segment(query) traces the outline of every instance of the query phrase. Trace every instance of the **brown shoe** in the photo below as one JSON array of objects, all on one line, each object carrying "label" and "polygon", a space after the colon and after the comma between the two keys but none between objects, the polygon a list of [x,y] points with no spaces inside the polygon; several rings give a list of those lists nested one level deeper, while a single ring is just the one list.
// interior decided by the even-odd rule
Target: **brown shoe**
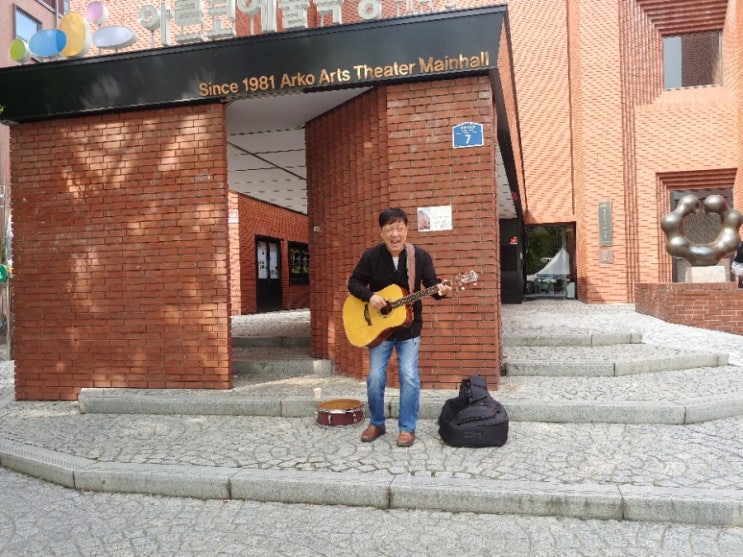
[{"label": "brown shoe", "polygon": [[397,447],[408,447],[412,446],[415,440],[415,433],[411,432],[401,431],[398,436],[397,441]]},{"label": "brown shoe", "polygon": [[375,426],[370,424],[364,431],[361,436],[361,442],[371,442],[375,440],[382,435],[386,434],[386,430],[384,426],[380,427]]}]

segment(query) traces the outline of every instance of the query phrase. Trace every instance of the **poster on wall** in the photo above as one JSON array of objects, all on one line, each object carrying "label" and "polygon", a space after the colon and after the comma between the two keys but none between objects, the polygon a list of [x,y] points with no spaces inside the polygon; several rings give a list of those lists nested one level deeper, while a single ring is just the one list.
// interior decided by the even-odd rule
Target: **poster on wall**
[{"label": "poster on wall", "polygon": [[256,243],[257,247],[258,276],[258,279],[268,279],[268,246],[266,242],[260,241]]},{"label": "poster on wall", "polygon": [[452,230],[452,210],[451,206],[437,206],[435,207],[425,207],[417,209],[418,223],[418,231],[433,231]]},{"label": "poster on wall", "polygon": [[279,258],[278,245],[271,243],[269,246],[269,270],[271,279],[279,279]]}]

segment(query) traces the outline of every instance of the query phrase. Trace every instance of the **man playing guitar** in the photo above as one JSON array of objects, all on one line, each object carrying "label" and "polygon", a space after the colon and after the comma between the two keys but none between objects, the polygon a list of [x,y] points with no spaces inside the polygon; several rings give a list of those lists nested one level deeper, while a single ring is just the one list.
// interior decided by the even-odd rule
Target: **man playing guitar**
[{"label": "man playing guitar", "polygon": [[[453,288],[438,279],[430,255],[424,250],[406,243],[408,231],[408,217],[402,209],[391,208],[379,213],[379,223],[382,243],[365,251],[351,275],[348,284],[348,290],[354,296],[382,313],[390,302],[376,292],[394,284],[408,291],[410,283],[417,292],[422,284],[428,289],[438,284],[438,292],[432,295],[437,300],[449,294]],[[370,346],[369,359],[370,368],[367,377],[367,395],[370,414],[370,423],[361,435],[361,442],[372,442],[386,432],[384,396],[387,380],[386,371],[393,349],[397,355],[398,371],[400,386],[400,406],[398,422],[399,432],[396,445],[409,448],[414,442],[419,409],[420,385],[418,366],[418,356],[422,323],[422,301],[416,300],[412,308],[412,322],[393,330],[381,341]]]}]

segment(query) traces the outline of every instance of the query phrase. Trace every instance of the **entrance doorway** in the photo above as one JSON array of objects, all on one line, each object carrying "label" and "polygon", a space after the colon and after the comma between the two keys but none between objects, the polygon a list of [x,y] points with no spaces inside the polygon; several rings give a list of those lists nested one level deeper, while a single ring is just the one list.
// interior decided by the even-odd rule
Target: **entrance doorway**
[{"label": "entrance doorway", "polygon": [[526,227],[525,284],[525,298],[530,299],[541,297],[562,299],[575,298],[575,276],[574,265],[575,243],[574,227],[570,225],[555,225]]},{"label": "entrance doorway", "polygon": [[282,310],[281,261],[281,246],[279,240],[272,238],[256,238],[256,267],[257,271],[256,290],[256,304],[258,313]]}]

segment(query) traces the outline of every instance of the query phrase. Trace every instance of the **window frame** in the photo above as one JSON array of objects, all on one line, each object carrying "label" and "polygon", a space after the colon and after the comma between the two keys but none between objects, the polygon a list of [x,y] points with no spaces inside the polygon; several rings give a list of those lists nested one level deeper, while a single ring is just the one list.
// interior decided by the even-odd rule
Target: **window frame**
[{"label": "window frame", "polygon": [[[723,32],[722,29],[698,31],[693,32],[662,35],[662,70],[663,90],[667,91],[678,90],[700,87],[713,87],[722,86],[724,82],[723,75]],[[711,82],[685,85],[683,81],[684,75],[683,38],[695,35],[716,35],[717,42],[716,55],[716,60],[707,61],[715,66],[706,68],[712,70],[713,78]],[[678,52],[670,53],[669,48],[671,39],[679,39],[679,43],[675,48]],[[672,63],[677,68],[671,68]],[[668,74],[673,69],[673,75]]]},{"label": "window frame", "polygon": [[[13,19],[13,33],[14,39],[21,39],[28,43],[33,35],[34,34],[39,31],[43,28],[42,22],[18,6],[14,4]],[[31,22],[36,22],[36,31],[29,36],[28,38],[20,36],[18,33],[19,15],[20,15],[26,18]]]},{"label": "window frame", "polygon": [[37,2],[41,4],[50,10],[60,15],[66,14],[69,10],[69,0],[37,0]]}]

